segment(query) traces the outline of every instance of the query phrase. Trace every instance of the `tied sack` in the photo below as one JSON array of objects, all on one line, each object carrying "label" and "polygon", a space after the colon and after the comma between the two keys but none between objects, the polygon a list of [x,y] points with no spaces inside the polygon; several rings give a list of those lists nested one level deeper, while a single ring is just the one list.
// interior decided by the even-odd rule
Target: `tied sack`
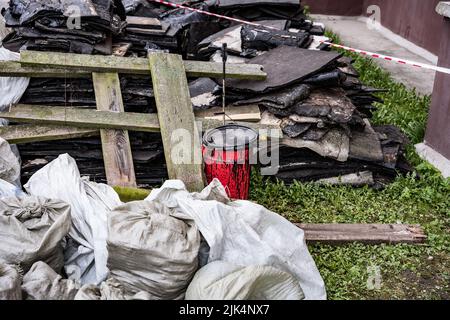
[{"label": "tied sack", "polygon": [[185,220],[183,216],[178,216],[176,211],[168,209],[166,206],[145,201],[127,203],[113,210],[108,217],[108,266],[113,277],[122,283],[129,293],[136,293],[140,291],[148,292],[152,299],[159,300],[168,300],[183,299],[188,285],[198,268],[198,256],[200,244],[200,234],[192,220]]},{"label": "tied sack", "polygon": [[49,266],[59,273],[63,266],[63,254],[62,239],[68,234],[71,222],[69,205],[61,201],[31,196],[2,198],[0,200],[0,261],[10,264],[19,265],[26,272],[30,269],[33,264],[38,261],[45,261]]},{"label": "tied sack", "polygon": [[84,285],[78,292],[75,297],[75,300],[93,301],[106,300],[112,300],[116,301],[127,300],[151,300],[151,296],[147,293],[143,291],[138,293],[133,296],[127,295],[121,283],[114,279],[111,278],[106,281],[101,283],[102,284],[98,287],[94,285]]},{"label": "tied sack", "polygon": [[29,272],[25,275],[23,280],[22,289],[27,300],[73,300],[80,287],[79,283],[71,280],[64,279],[51,268],[43,262],[37,262],[32,267]]},{"label": "tied sack", "polygon": [[186,295],[186,300],[301,300],[305,298],[303,291],[294,275],[270,266],[239,266],[221,261],[216,261],[207,265],[198,271],[188,288]]}]

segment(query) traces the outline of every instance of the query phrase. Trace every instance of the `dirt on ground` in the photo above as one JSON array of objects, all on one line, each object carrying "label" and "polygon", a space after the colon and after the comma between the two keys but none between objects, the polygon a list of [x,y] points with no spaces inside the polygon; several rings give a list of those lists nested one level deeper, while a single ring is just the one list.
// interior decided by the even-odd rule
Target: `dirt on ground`
[{"label": "dirt on ground", "polygon": [[396,299],[409,300],[450,300],[450,255],[444,255],[436,257],[424,257],[425,261],[415,270],[409,270],[403,271],[400,275],[384,280],[383,287],[379,292],[373,292],[373,296],[368,299],[398,300]]}]

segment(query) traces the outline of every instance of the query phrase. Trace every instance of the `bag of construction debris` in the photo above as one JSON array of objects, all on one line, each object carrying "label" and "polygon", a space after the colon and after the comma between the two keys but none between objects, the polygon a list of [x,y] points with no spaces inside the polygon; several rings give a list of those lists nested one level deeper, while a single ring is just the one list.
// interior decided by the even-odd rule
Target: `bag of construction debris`
[{"label": "bag of construction debris", "polygon": [[170,300],[183,299],[187,287],[198,268],[198,256],[200,244],[200,235],[193,221],[186,219],[175,211],[169,209],[163,205],[158,205],[145,201],[129,203],[117,208],[108,215],[108,266],[112,276],[122,283],[127,291],[131,293],[142,291],[148,292],[152,299]]},{"label": "bag of construction debris", "polygon": [[[0,92],[2,93],[0,96],[0,111],[5,111],[3,110],[13,104],[18,103],[22,96],[25,92],[27,88],[31,78],[15,77],[0,77]],[[0,45],[0,61],[16,61],[20,60],[20,54],[9,50]]]},{"label": "bag of construction debris", "polygon": [[16,155],[7,141],[6,141],[0,137],[0,179],[1,179],[12,184],[16,184],[20,178],[20,174],[21,166],[19,161]]},{"label": "bag of construction debris", "polygon": [[75,300],[151,300],[151,296],[147,293],[142,291],[132,296],[126,294],[122,284],[116,280],[111,278],[104,282],[98,287],[94,285],[85,285],[80,289],[75,297]]},{"label": "bag of construction debris", "polygon": [[155,205],[164,205],[168,207],[179,216],[194,220],[202,235],[210,247],[209,263],[220,260],[237,266],[253,266],[257,265],[270,266],[290,273],[295,276],[304,293],[306,299],[311,300],[326,299],[326,293],[324,283],[314,261],[308,251],[303,231],[279,215],[257,204],[247,201],[231,201],[219,180],[215,179],[211,184],[200,193],[189,193],[181,180],[169,180],[159,189],[154,189],[146,200]]},{"label": "bag of construction debris", "polygon": [[0,180],[0,198],[9,197],[17,197],[22,196],[24,195],[23,191],[16,186],[8,182],[1,179]]},{"label": "bag of construction debris", "polygon": [[304,299],[304,294],[296,278],[291,274],[269,266],[254,266],[244,267],[231,264],[221,261],[216,261],[207,265],[198,271],[188,288],[186,295],[186,300],[300,300]]},{"label": "bag of construction debris", "polygon": [[23,280],[22,289],[24,293],[24,298],[27,300],[73,300],[80,287],[78,283],[71,280],[64,279],[49,266],[43,262],[37,262],[32,267],[28,273],[24,276]]},{"label": "bag of construction debris", "polygon": [[70,225],[70,206],[62,201],[31,196],[3,198],[0,198],[0,261],[10,264],[19,265],[26,272],[30,269],[33,264],[38,261],[44,261],[50,265],[55,271],[59,272],[64,266],[62,241],[69,231]]},{"label": "bag of construction debris", "polygon": [[71,207],[72,223],[69,234],[70,239],[65,252],[65,271],[70,279],[86,284],[100,284],[108,277],[106,240],[107,236],[107,213],[116,207],[122,204],[116,192],[110,186],[95,183],[81,177],[75,160],[67,154],[63,154],[34,174],[24,187],[30,194],[49,198],[60,199],[68,203]]},{"label": "bag of construction debris", "polygon": [[11,265],[0,263],[0,300],[22,300],[22,296],[21,285],[22,280],[20,275],[17,269]]}]

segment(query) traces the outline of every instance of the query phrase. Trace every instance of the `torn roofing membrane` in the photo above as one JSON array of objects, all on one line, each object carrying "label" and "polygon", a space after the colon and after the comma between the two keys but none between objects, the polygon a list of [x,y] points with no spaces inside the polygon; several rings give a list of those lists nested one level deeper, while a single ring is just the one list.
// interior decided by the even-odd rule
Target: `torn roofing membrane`
[{"label": "torn roofing membrane", "polygon": [[300,81],[330,66],[340,58],[341,54],[334,52],[318,51],[320,52],[287,46],[280,46],[248,61],[248,63],[262,65],[267,75],[267,79],[263,81],[237,80],[233,79],[227,81],[227,86],[233,90],[244,91],[248,91],[256,93],[266,92],[286,86]]}]

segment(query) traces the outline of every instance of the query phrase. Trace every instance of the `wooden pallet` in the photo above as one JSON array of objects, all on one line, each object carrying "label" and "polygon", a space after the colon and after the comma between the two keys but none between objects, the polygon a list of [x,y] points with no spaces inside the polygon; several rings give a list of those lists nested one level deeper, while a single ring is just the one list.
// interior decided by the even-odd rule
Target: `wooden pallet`
[{"label": "wooden pallet", "polygon": [[355,242],[373,245],[382,244],[417,244],[424,243],[427,238],[421,226],[417,225],[391,224],[295,224],[300,228],[304,230],[307,243],[317,243],[333,245],[355,243]]},{"label": "wooden pallet", "polygon": [[[94,83],[97,111],[74,108],[21,105],[12,106],[7,112],[2,113],[1,117],[21,123],[31,124],[0,128],[0,135],[12,143],[26,143],[40,141],[58,140],[101,135],[104,162],[108,185],[125,187],[136,187],[136,180],[128,130],[155,132],[161,131],[169,178],[183,180],[190,191],[201,191],[205,186],[203,176],[201,148],[201,133],[197,127],[197,120],[193,111],[188,85],[187,76],[198,77],[221,77],[223,71],[221,63],[185,61],[178,55],[163,53],[149,53],[148,59],[140,58],[127,58],[115,56],[99,56],[46,52],[23,51],[20,62],[0,62],[0,76],[53,77],[91,77]],[[137,114],[124,112],[124,107],[118,74],[151,75],[158,114]],[[194,140],[187,149],[192,153],[189,158],[197,160],[192,164],[180,164],[172,158],[172,151],[175,144],[172,134],[177,130],[183,130],[190,133]],[[263,80],[267,77],[260,65],[227,65],[227,78]],[[203,114],[202,127],[205,130],[219,126],[221,121]],[[241,123],[254,128],[259,126],[255,124]]]}]

